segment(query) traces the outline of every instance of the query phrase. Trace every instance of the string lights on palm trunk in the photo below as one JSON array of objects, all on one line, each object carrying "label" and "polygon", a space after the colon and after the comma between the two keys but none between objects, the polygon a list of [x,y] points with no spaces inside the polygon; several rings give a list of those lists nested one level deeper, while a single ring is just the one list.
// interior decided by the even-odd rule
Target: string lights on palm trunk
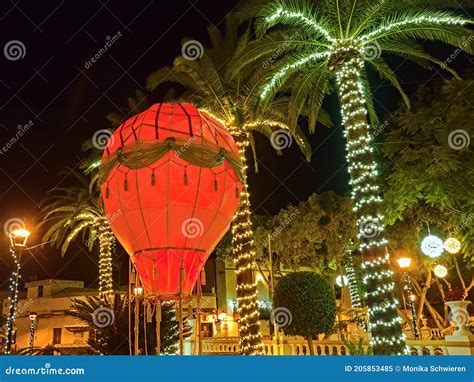
[{"label": "string lights on palm trunk", "polygon": [[[254,269],[255,247],[253,236],[248,188],[246,176],[245,176],[241,193],[239,206],[234,218],[232,226],[232,244],[236,267],[237,285],[237,296],[239,319],[240,343],[240,353],[246,355],[262,355],[264,352],[260,330],[259,319],[259,314],[257,300],[257,284],[254,277]],[[245,151],[249,144],[247,136],[237,136],[235,139],[240,152],[245,174],[247,170]]]},{"label": "string lights on palm trunk", "polygon": [[363,86],[359,76],[364,64],[357,50],[350,47],[343,47],[334,52],[332,60],[339,63],[335,66],[335,72],[342,112],[342,121],[345,128],[344,134],[347,142],[348,157],[352,189],[352,198],[354,202],[354,209],[358,218],[360,249],[364,257],[371,259],[364,262],[363,267],[365,274],[363,280],[367,287],[367,299],[369,307],[369,326],[372,336],[372,343],[376,354],[406,354],[405,338],[401,331],[401,320],[397,313],[397,301],[394,296],[393,272],[387,268],[389,261],[389,256],[385,247],[387,242],[384,235],[383,215],[379,214],[381,200],[379,187],[377,183],[377,166],[373,156],[372,138],[367,120]]},{"label": "string lights on palm trunk", "polygon": [[113,293],[113,268],[112,264],[113,258],[112,259],[113,248],[115,244],[115,237],[106,218],[105,217],[97,218],[96,225],[98,233],[99,245],[99,293],[101,297],[105,297]]}]

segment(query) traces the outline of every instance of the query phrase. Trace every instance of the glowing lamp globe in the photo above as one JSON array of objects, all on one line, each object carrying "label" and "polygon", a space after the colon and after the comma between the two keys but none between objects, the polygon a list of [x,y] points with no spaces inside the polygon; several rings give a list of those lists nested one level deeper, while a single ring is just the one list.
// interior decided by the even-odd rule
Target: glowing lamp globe
[{"label": "glowing lamp globe", "polygon": [[238,205],[242,188],[243,168],[236,143],[222,125],[190,104],[171,104],[163,103],[154,105],[145,111],[125,121],[112,135],[104,152],[99,175],[103,202],[110,225],[117,238],[128,253],[139,274],[145,294],[165,300],[190,295],[207,258],[227,230]]},{"label": "glowing lamp globe", "polygon": [[447,252],[451,254],[455,254],[459,252],[461,248],[461,242],[457,239],[453,237],[449,237],[444,243],[444,248]]},{"label": "glowing lamp globe", "polygon": [[338,275],[335,280],[338,287],[348,286],[348,278],[344,275]]},{"label": "glowing lamp globe", "polygon": [[444,249],[443,248],[443,243],[441,239],[436,236],[432,235],[429,235],[423,239],[421,245],[421,249],[424,254],[429,257],[434,258],[440,257]]},{"label": "glowing lamp globe", "polygon": [[24,229],[16,229],[9,233],[10,238],[10,242],[12,247],[26,247],[27,240],[31,233],[28,230]]},{"label": "glowing lamp globe", "polygon": [[444,278],[447,274],[448,272],[446,267],[442,265],[436,265],[433,270],[435,275],[440,278]]},{"label": "glowing lamp globe", "polygon": [[407,257],[401,257],[397,259],[397,262],[400,268],[403,269],[407,269],[410,267],[412,260],[411,258]]}]

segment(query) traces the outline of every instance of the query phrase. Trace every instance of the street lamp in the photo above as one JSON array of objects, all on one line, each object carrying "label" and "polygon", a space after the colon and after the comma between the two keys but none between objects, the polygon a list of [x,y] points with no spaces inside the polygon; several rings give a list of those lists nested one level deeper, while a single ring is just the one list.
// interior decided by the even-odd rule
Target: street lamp
[{"label": "street lamp", "polygon": [[32,356],[33,352],[34,344],[35,328],[37,316],[37,313],[33,312],[31,312],[29,316],[30,320],[30,324],[29,343],[29,347],[30,353]]},{"label": "street lamp", "polygon": [[10,279],[10,289],[11,295],[9,298],[10,302],[9,313],[7,320],[7,336],[5,350],[5,354],[10,354],[13,340],[13,331],[16,315],[16,307],[18,300],[18,287],[20,267],[21,250],[26,247],[26,245],[30,232],[25,229],[16,229],[9,233],[10,241],[10,253],[14,262],[15,269]]},{"label": "street lamp", "polygon": [[414,303],[415,297],[412,290],[411,281],[409,275],[409,269],[411,265],[412,259],[408,257],[402,257],[397,259],[397,262],[401,270],[405,271],[403,276],[404,284],[404,289],[406,292],[408,298],[407,299],[409,302],[410,311],[412,318],[413,331],[415,339],[419,339],[419,334],[417,326],[416,312]]}]

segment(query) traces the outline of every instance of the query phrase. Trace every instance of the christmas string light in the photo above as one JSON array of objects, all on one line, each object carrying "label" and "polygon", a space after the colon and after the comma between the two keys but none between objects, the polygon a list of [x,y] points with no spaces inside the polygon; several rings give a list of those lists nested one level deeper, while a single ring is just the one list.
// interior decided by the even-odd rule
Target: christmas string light
[{"label": "christmas string light", "polygon": [[260,330],[258,305],[257,300],[257,284],[253,277],[255,252],[255,244],[253,238],[249,197],[247,181],[246,179],[247,167],[245,155],[245,150],[250,144],[246,133],[235,139],[240,153],[245,175],[242,187],[240,203],[238,211],[234,216],[232,227],[232,249],[235,261],[237,281],[237,302],[238,306],[237,311],[239,315],[240,351],[242,355],[264,355],[264,350]]},{"label": "christmas string light", "polygon": [[[361,75],[366,57],[366,46],[380,38],[386,38],[410,27],[421,28],[433,25],[466,25],[469,21],[463,18],[435,12],[432,16],[426,15],[395,17],[377,27],[366,31],[362,28],[356,29],[353,36],[349,36],[350,29],[348,26],[346,36],[342,37],[343,33],[333,36],[333,31],[325,26],[325,21],[317,21],[320,17],[310,8],[307,12],[299,11],[294,7],[287,9],[282,5],[270,7],[263,20],[266,30],[277,24],[289,24],[293,26],[297,23],[308,30],[308,43],[313,43],[317,46],[329,48],[324,52],[311,52],[305,55],[295,50],[300,56],[292,62],[282,66],[276,70],[262,89],[260,97],[266,99],[276,92],[284,82],[292,78],[292,75],[304,69],[311,69],[319,65],[327,64],[328,72],[335,77],[337,86],[346,141],[348,164],[354,209],[358,216],[360,248],[362,254],[372,259],[364,264],[365,271],[374,275],[365,278],[368,290],[368,305],[375,308],[381,300],[389,303],[369,312],[369,318],[374,324],[372,328],[372,343],[376,354],[399,354],[406,353],[406,348],[397,314],[393,290],[392,274],[384,271],[389,265],[383,221],[379,213],[381,200],[380,191],[377,181],[378,172],[373,156],[374,150],[372,146],[373,140],[368,121],[364,84]],[[366,218],[370,219],[368,228],[363,228],[367,223]]]},{"label": "christmas string light", "polygon": [[113,282],[112,251],[115,241],[115,237],[111,229],[106,217],[97,217],[94,224],[98,232],[99,246],[99,295],[102,297],[107,296],[113,293]]},{"label": "christmas string light", "polygon": [[11,354],[11,346],[13,343],[13,337],[14,325],[17,312],[18,295],[18,286],[20,266],[20,261],[18,257],[14,248],[10,248],[10,253],[13,259],[14,263],[14,267],[15,271],[13,271],[9,280],[10,282],[9,286],[10,294],[8,298],[9,304],[9,313],[7,319],[6,326],[7,332],[7,336],[5,344],[5,354]]},{"label": "christmas string light", "polygon": [[446,16],[446,17],[419,16],[417,17],[411,17],[407,19],[397,22],[391,23],[385,26],[376,29],[364,35],[360,36],[355,40],[358,42],[364,42],[376,39],[380,37],[386,37],[386,33],[403,26],[413,25],[417,25],[425,23],[443,25],[454,25],[465,26],[468,22],[467,20],[461,17]]},{"label": "christmas string light", "polygon": [[352,307],[360,307],[361,303],[359,293],[359,289],[357,284],[357,280],[353,263],[351,253],[352,252],[348,251],[345,257],[345,267],[348,283]]},{"label": "christmas string light", "polygon": [[[346,96],[340,97],[342,118],[346,133],[346,145],[352,189],[352,198],[354,202],[354,210],[358,215],[357,223],[359,228],[360,251],[369,250],[384,251],[385,255],[378,257],[371,261],[367,261],[362,265],[366,272],[362,282],[367,285],[368,291],[366,297],[371,308],[368,313],[369,319],[369,325],[372,335],[372,343],[377,353],[392,354],[404,354],[406,350],[405,342],[401,332],[400,320],[397,314],[397,303],[393,296],[394,284],[392,280],[393,272],[387,269],[388,263],[388,255],[384,249],[388,241],[383,237],[384,232],[383,217],[378,211],[381,200],[379,187],[376,181],[377,174],[376,164],[372,157],[373,149],[371,145],[373,141],[367,120],[364,93],[359,73],[363,66],[363,61],[356,48],[350,46],[332,54],[337,55],[349,53],[349,57],[334,70],[339,93]],[[350,55],[351,51],[356,56]],[[383,304],[377,303],[384,300]]]},{"label": "christmas string light", "polygon": [[461,242],[457,239],[453,237],[448,237],[450,238],[446,239],[443,245],[444,249],[449,253],[451,254],[455,254],[459,252],[461,249]]},{"label": "christmas string light", "polygon": [[284,10],[279,7],[272,15],[268,16],[265,20],[267,25],[274,25],[281,21],[283,18],[290,19],[298,19],[306,25],[323,35],[330,43],[337,41],[331,37],[329,32],[323,27],[317,23],[307,17],[303,13],[297,12],[292,12]]}]

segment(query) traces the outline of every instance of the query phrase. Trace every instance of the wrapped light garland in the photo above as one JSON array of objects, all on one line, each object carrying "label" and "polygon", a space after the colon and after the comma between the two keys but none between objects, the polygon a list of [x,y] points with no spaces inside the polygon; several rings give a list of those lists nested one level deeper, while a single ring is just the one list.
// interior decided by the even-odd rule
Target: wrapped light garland
[{"label": "wrapped light garland", "polygon": [[13,343],[13,339],[14,325],[17,312],[18,294],[18,286],[20,266],[20,261],[14,249],[10,247],[10,253],[14,262],[14,267],[15,271],[13,271],[11,276],[9,280],[10,282],[9,289],[10,293],[10,297],[8,297],[9,305],[9,313],[7,318],[6,323],[7,336],[5,344],[5,354],[11,354],[11,346]]},{"label": "wrapped light garland", "polygon": [[235,259],[237,283],[237,299],[239,319],[240,347],[241,354],[246,355],[263,355],[264,351],[260,329],[258,304],[257,301],[257,285],[254,275],[255,266],[254,262],[255,254],[255,245],[253,236],[248,188],[246,177],[247,171],[247,167],[245,155],[245,150],[250,143],[246,135],[236,137],[236,143],[239,149],[243,166],[244,179],[242,190],[240,196],[240,204],[236,214],[234,215],[232,227],[232,251]]},{"label": "wrapped light garland", "polygon": [[112,251],[115,244],[115,237],[111,229],[106,217],[101,217],[96,220],[95,226],[98,232],[100,258],[99,259],[99,292],[100,296],[107,296],[113,294],[113,281]]},{"label": "wrapped light garland", "polygon": [[346,254],[345,265],[345,269],[347,277],[350,294],[352,307],[356,308],[361,306],[358,284],[357,286],[357,280],[350,250]]},{"label": "wrapped light garland", "polygon": [[[378,39],[389,38],[401,28],[405,29],[429,27],[433,25],[466,25],[469,21],[465,18],[439,13],[432,15],[402,15],[389,18],[378,27],[354,29],[352,36],[349,24],[344,34],[341,19],[337,31],[330,27],[327,19],[320,17],[317,11],[310,4],[303,6],[276,2],[266,7],[263,22],[263,32],[278,24],[288,25],[293,29],[296,25],[302,32],[307,31],[306,38],[300,38],[303,42],[295,41],[295,49],[289,54],[296,54],[294,61],[281,66],[273,74],[263,88],[260,96],[264,102],[269,100],[293,74],[322,68],[326,64],[330,74],[335,74],[341,108],[344,132],[347,142],[347,154],[354,206],[358,218],[360,246],[363,257],[371,260],[364,263],[367,274],[365,281],[368,290],[367,301],[371,308],[370,319],[375,324],[372,328],[372,342],[375,354],[408,354],[394,302],[392,274],[383,271],[389,267],[389,257],[386,251],[387,241],[384,237],[383,217],[380,216],[380,191],[377,181],[377,167],[373,157],[372,137],[368,123],[364,84],[361,74],[366,58],[366,45],[371,44],[378,45]],[[320,51],[299,49],[302,45],[313,43]],[[363,227],[368,221],[371,225],[371,229],[367,230]],[[385,321],[386,325],[378,325]]]},{"label": "wrapped light garland", "polygon": [[[383,237],[384,233],[383,215],[379,213],[379,205],[382,200],[380,196],[380,191],[377,181],[377,166],[372,157],[373,149],[371,145],[372,139],[367,121],[363,87],[359,74],[364,62],[353,47],[346,47],[334,51],[333,55],[339,57],[333,60],[343,61],[335,71],[340,98],[343,124],[345,128],[345,132],[352,189],[352,198],[355,202],[354,209],[358,217],[357,222],[359,230],[360,249],[363,255],[369,251],[377,255],[369,261],[365,261],[362,266],[365,271],[363,281],[367,288],[366,298],[369,306],[369,326],[372,336],[372,343],[377,354],[406,354],[406,349],[405,339],[401,331],[400,319],[397,313],[397,302],[394,297],[394,291],[393,272],[387,269],[389,265],[389,257],[385,247],[388,241]],[[343,58],[346,54],[350,58]]]}]

